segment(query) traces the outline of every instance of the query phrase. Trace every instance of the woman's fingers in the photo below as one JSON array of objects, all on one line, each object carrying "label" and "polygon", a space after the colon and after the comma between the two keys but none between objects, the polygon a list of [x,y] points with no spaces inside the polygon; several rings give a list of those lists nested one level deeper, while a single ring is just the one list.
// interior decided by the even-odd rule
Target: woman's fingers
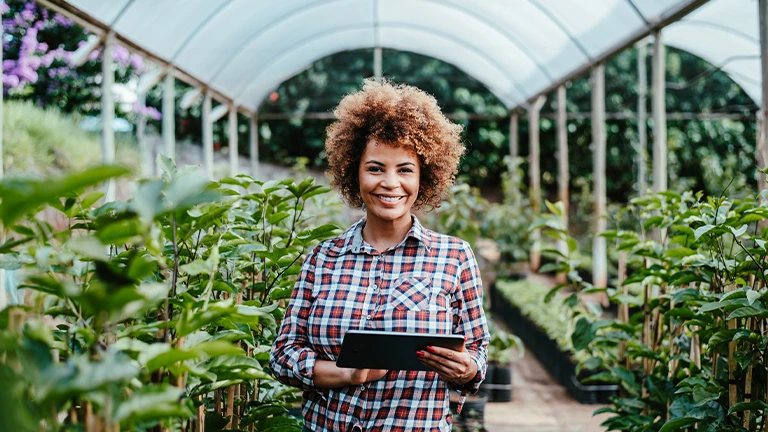
[{"label": "woman's fingers", "polygon": [[466,381],[466,377],[471,373],[472,358],[463,346],[461,351],[456,351],[446,348],[429,346],[425,351],[417,351],[417,355],[422,362],[440,375],[444,379],[450,381]]}]

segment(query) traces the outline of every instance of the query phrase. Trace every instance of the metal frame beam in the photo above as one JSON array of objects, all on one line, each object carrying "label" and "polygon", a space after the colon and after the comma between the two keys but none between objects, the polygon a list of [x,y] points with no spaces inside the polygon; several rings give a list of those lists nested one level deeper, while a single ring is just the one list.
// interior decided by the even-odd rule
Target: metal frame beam
[{"label": "metal frame beam", "polygon": [[654,35],[652,66],[652,107],[654,140],[653,145],[653,189],[655,193],[666,191],[667,187],[667,124],[665,98],[665,48],[662,41],[661,30],[655,30]]},{"label": "metal frame beam", "polygon": [[[109,31],[105,40],[102,55],[102,88],[101,103],[102,125],[102,161],[106,164],[112,164],[115,160],[115,138],[113,126],[114,120],[114,101],[112,90],[114,83],[113,50],[115,39],[114,32]],[[115,180],[111,179],[106,182],[105,196],[104,198],[105,202],[111,202],[115,200]]]},{"label": "metal frame beam", "polygon": [[[531,209],[535,218],[539,215],[541,210],[540,159],[540,111],[546,100],[546,97],[542,95],[531,105],[528,111],[529,125],[529,167],[530,197]],[[531,231],[531,249],[529,258],[531,271],[536,271],[540,267],[541,261],[541,247],[540,243],[541,231],[538,229]]]},{"label": "metal frame beam", "polygon": [[637,46],[638,56],[638,100],[637,117],[638,139],[635,158],[637,167],[637,181],[638,195],[645,196],[647,192],[647,109],[647,69],[646,65],[647,53],[647,46],[643,41]]},{"label": "metal frame beam", "polygon": [[172,160],[175,160],[175,80],[172,69],[165,76],[163,84],[162,115],[162,133],[165,155]]},{"label": "metal frame beam", "polygon": [[210,91],[206,91],[204,97],[202,110],[203,158],[203,166],[206,174],[210,180],[214,180],[214,165],[213,142],[213,123],[211,119],[212,103],[212,95]]},{"label": "metal frame beam", "polygon": [[606,136],[605,113],[605,66],[601,63],[594,66],[592,73],[593,82],[592,99],[593,119],[592,123],[593,145],[594,212],[593,249],[593,283],[595,287],[607,287],[608,280],[607,267],[607,241],[601,234],[605,232],[607,227],[606,214]]},{"label": "metal frame beam", "polygon": [[251,175],[254,179],[258,178],[259,172],[259,144],[258,121],[258,113],[254,113],[249,116],[250,159],[251,171]]},{"label": "metal frame beam", "polygon": [[236,107],[232,106],[229,110],[228,121],[229,156],[230,174],[233,177],[239,174],[239,155],[238,132],[238,115]]},{"label": "metal frame beam", "polygon": [[[758,169],[764,169],[768,164],[768,60],[768,0],[759,0],[758,6],[761,65],[762,89],[762,107],[758,114],[757,120],[759,129],[758,132],[757,155]],[[766,174],[760,173],[758,190],[763,190],[767,188],[766,181]]]}]

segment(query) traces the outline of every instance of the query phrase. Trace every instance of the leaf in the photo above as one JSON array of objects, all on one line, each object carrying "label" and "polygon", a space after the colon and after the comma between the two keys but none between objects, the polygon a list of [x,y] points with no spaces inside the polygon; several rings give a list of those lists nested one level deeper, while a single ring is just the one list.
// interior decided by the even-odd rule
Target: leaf
[{"label": "leaf", "polygon": [[698,228],[694,231],[694,236],[697,241],[702,235],[703,235],[715,228],[715,226],[710,224],[706,224]]},{"label": "leaf", "polygon": [[686,247],[677,247],[679,248],[674,248],[666,250],[663,255],[664,257],[675,258],[683,258],[692,255],[696,252],[691,249]]},{"label": "leaf", "polygon": [[739,237],[745,233],[748,227],[748,225],[742,225],[741,227],[737,229],[731,226],[728,227],[731,232],[735,237]]},{"label": "leaf", "polygon": [[187,274],[191,276],[195,276],[201,274],[209,274],[212,270],[207,262],[199,259],[187,264],[180,266],[179,269]]},{"label": "leaf", "polygon": [[658,432],[670,432],[677,431],[686,426],[696,423],[697,419],[688,417],[671,420],[665,423]]},{"label": "leaf", "polygon": [[595,337],[596,333],[588,319],[581,317],[577,322],[572,337],[572,342],[576,350],[581,350],[586,348]]},{"label": "leaf", "polygon": [[88,187],[95,186],[109,179],[126,175],[130,173],[130,169],[121,166],[109,165],[102,165],[83,170],[76,173],[61,177],[42,180],[32,179],[22,179],[7,177],[0,182],[0,194],[3,198],[0,204],[0,219],[4,226],[10,226],[22,216],[46,203],[51,203],[55,200],[65,195],[78,192]]},{"label": "leaf", "polygon": [[105,245],[100,242],[97,238],[90,236],[83,236],[79,237],[73,237],[66,243],[67,247],[74,252],[79,254],[84,257],[89,259],[107,262],[109,259]]},{"label": "leaf", "polygon": [[145,387],[133,392],[130,397],[118,404],[116,408],[113,420],[117,422],[124,420],[130,419],[134,421],[148,421],[164,419],[169,417],[176,418],[188,418],[192,417],[193,413],[186,404],[182,403],[182,398],[184,394],[183,390],[165,383],[164,384]]},{"label": "leaf", "polygon": [[768,403],[761,400],[746,402],[739,402],[735,404],[729,409],[728,413],[729,415],[734,413],[748,410],[753,411],[762,411],[768,408]]},{"label": "leaf", "polygon": [[[763,317],[768,316],[768,312],[761,306],[759,308],[752,306],[745,306],[735,310],[728,316],[727,320],[738,318],[752,317],[759,316]],[[758,302],[757,305],[760,305]]]},{"label": "leaf", "polygon": [[746,291],[746,296],[748,300],[749,305],[751,305],[759,298],[761,294],[757,291],[750,289]]},{"label": "leaf", "polygon": [[549,303],[556,294],[563,288],[569,285],[568,283],[563,283],[557,285],[548,291],[544,298],[544,303]]}]

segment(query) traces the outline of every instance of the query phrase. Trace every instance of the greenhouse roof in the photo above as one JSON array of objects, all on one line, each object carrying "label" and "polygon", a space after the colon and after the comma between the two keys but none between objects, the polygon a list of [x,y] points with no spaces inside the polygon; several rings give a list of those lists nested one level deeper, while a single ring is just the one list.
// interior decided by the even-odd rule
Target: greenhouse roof
[{"label": "greenhouse roof", "polygon": [[151,55],[246,110],[255,111],[265,97],[281,83],[325,56],[346,50],[375,47],[392,48],[430,56],[451,63],[487,86],[509,108],[519,106],[588,70],[595,62],[602,61],[647,36],[653,29],[669,25],[663,32],[664,43],[695,54],[726,71],[759,105],[761,97],[757,1],[751,0],[496,0],[310,0],[271,1],[237,0],[185,0],[182,8],[179,2],[150,0],[46,0],[102,29],[113,28],[118,40]]}]

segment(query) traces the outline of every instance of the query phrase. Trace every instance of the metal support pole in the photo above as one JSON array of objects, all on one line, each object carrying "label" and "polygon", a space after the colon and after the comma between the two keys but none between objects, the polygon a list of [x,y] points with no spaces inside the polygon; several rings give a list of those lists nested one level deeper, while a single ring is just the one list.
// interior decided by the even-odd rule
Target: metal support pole
[{"label": "metal support pole", "polygon": [[638,180],[638,192],[640,196],[644,196],[647,191],[647,93],[647,70],[646,66],[647,52],[647,47],[645,43],[641,43],[637,46],[638,54],[638,116],[637,120],[638,134],[638,140],[636,152],[636,160]]},{"label": "metal support pole", "polygon": [[374,75],[377,82],[382,82],[383,74],[382,67],[383,69],[382,62],[382,47],[374,47]]},{"label": "metal support pole", "polygon": [[[539,122],[541,109],[547,98],[542,95],[532,104],[529,110],[529,144],[530,158],[529,162],[530,194],[531,207],[535,219],[540,213],[541,207],[540,166],[540,126]],[[540,230],[533,230],[531,234],[530,269],[535,272],[540,267],[541,261],[540,251],[541,247],[540,242],[541,234]]]},{"label": "metal support pole", "polygon": [[519,116],[517,112],[513,111],[510,115],[510,121],[509,144],[510,156],[516,159],[519,155]]},{"label": "metal support pole", "polygon": [[210,90],[206,90],[203,103],[202,115],[203,151],[203,164],[205,172],[210,180],[213,180],[214,176],[213,134],[213,123],[211,118],[212,102],[212,96]]},{"label": "metal support pole", "polygon": [[234,105],[230,107],[228,120],[229,150],[230,176],[235,177],[239,172],[239,158],[238,135],[238,115],[236,107]]},{"label": "metal support pole", "polygon": [[[761,64],[762,90],[762,100],[761,104],[762,108],[758,112],[758,134],[757,157],[758,169],[764,169],[768,164],[768,110],[765,108],[768,103],[768,0],[759,0],[759,20],[760,42]],[[759,177],[758,191],[766,189],[766,175],[761,173]]]},{"label": "metal support pole", "polygon": [[162,123],[162,133],[164,145],[164,150],[165,156],[175,161],[175,79],[173,75],[173,70],[169,70],[164,78],[163,89],[162,114],[163,118]]},{"label": "metal support pole", "polygon": [[[115,157],[115,140],[113,127],[114,117],[114,101],[112,91],[114,80],[113,57],[113,49],[115,41],[114,31],[110,31],[107,35],[104,45],[102,64],[102,93],[101,97],[102,125],[102,159],[103,163],[108,164],[114,163]],[[109,179],[106,185],[105,193],[104,202],[111,202],[115,200],[115,179]]]},{"label": "metal support pole", "polygon": [[662,192],[667,190],[667,132],[665,98],[665,49],[663,44],[660,30],[655,30],[654,33],[652,77],[653,128],[654,140],[653,151],[653,184],[654,192]]},{"label": "metal support pole", "polygon": [[[138,117],[136,133],[139,148],[141,163],[141,172],[143,177],[147,177],[153,175],[153,156],[148,144],[146,137],[146,125],[147,121],[146,116],[143,111],[140,111]],[[137,95],[137,103],[142,110],[145,107],[146,99],[146,94],[142,93]]]},{"label": "metal support pole", "polygon": [[593,143],[594,197],[594,219],[593,246],[593,284],[597,287],[606,287],[608,282],[607,271],[607,244],[606,239],[600,235],[605,232],[607,227],[606,214],[606,141],[605,108],[605,69],[604,64],[600,63],[593,67],[592,74],[593,81],[592,100],[593,119],[592,124]]},{"label": "metal support pole", "polygon": [[[568,229],[569,213],[569,162],[567,132],[566,105],[566,89],[564,85],[560,85],[557,91],[557,133],[558,155],[558,198],[563,207],[562,221],[565,228]],[[560,252],[567,256],[568,250],[567,243],[561,239],[557,245]],[[566,282],[565,274],[558,275],[558,283]]]},{"label": "metal support pole", "polygon": [[259,151],[258,114],[255,112],[250,118],[249,133],[250,131],[250,153],[251,175],[254,179],[258,178],[259,172]]}]

